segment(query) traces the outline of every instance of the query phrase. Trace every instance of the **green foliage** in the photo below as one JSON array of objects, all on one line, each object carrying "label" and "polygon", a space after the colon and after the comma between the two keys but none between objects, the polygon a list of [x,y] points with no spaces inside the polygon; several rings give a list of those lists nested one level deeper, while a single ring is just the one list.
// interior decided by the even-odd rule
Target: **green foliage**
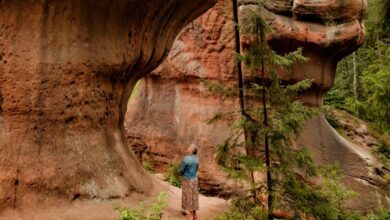
[{"label": "green foliage", "polygon": [[366,39],[367,43],[371,45],[375,43],[378,39],[389,38],[390,36],[390,28],[388,24],[390,23],[390,2],[381,0],[368,0],[368,12],[365,20],[367,35]]},{"label": "green foliage", "polygon": [[238,90],[234,88],[225,86],[225,85],[218,83],[210,82],[212,81],[202,79],[201,81],[202,85],[208,89],[210,91],[216,94],[220,95],[224,97],[234,97],[238,95]]},{"label": "green foliage", "polygon": [[390,61],[390,57],[387,57],[390,52],[390,38],[388,43],[384,42],[378,41],[375,48],[368,48],[364,51],[367,56],[373,58],[367,66],[362,70],[360,79],[361,83],[360,96],[360,100],[355,100],[350,97],[346,98],[347,110],[366,120],[371,121],[378,130],[390,133]]},{"label": "green foliage", "polygon": [[157,198],[157,202],[152,205],[148,210],[144,203],[140,203],[139,207],[137,209],[125,208],[115,208],[119,211],[119,215],[118,220],[161,220],[163,216],[163,210],[166,208],[167,204],[166,199],[167,201],[167,194],[162,192],[158,194]]},{"label": "green foliage", "polygon": [[[356,53],[356,61],[353,62],[352,56],[348,56],[338,64],[337,73],[334,85],[332,89],[327,95],[324,100],[326,104],[332,105],[340,109],[346,110],[355,115],[372,123],[373,126],[378,132],[390,134],[390,89],[389,85],[390,81],[390,27],[388,24],[390,21],[390,1],[374,0],[369,0],[369,5],[368,14],[365,20],[367,33],[366,42]],[[353,95],[353,79],[354,67],[356,67],[358,94],[357,100]]]},{"label": "green foliage", "polygon": [[180,188],[182,183],[180,177],[181,176],[179,170],[179,166],[181,165],[174,163],[170,163],[168,167],[167,171],[165,174],[165,181],[166,181],[172,185]]},{"label": "green foliage", "polygon": [[386,182],[386,183],[390,183],[390,174],[386,174],[385,173],[384,178]]},{"label": "green foliage", "polygon": [[[347,211],[342,208],[345,201],[356,196],[355,192],[346,188],[340,183],[343,177],[342,173],[337,165],[328,167],[323,167],[319,169],[319,177],[321,177],[322,184],[314,186],[311,186],[295,179],[294,175],[290,176],[284,180],[286,189],[283,195],[294,201],[294,205],[297,210],[305,210],[305,211],[297,212],[293,211],[289,213],[285,212],[286,216],[296,216],[292,219],[305,219],[309,216],[316,218],[314,219],[339,220],[390,220],[390,210],[382,210],[364,215]],[[261,204],[254,202],[252,198],[244,197],[238,197],[232,201],[229,209],[215,218],[215,220],[264,220],[268,218]]]},{"label": "green foliage", "polygon": [[[119,210],[119,215],[118,220],[136,220],[138,215],[136,211],[135,210],[131,210],[124,208]],[[141,219],[143,218],[138,218]]]},{"label": "green foliage", "polygon": [[[214,220],[266,220],[267,216],[261,206],[254,202],[249,198],[241,197],[243,198],[237,198],[233,200],[231,205],[229,209],[225,212],[221,214],[214,218]],[[357,213],[347,212],[346,211],[340,212],[337,210],[324,210],[318,219],[335,220],[390,220],[390,209],[373,212],[365,215]],[[292,219],[305,219],[303,215],[302,217],[297,217]],[[313,209],[321,209],[318,207],[313,207]]]},{"label": "green foliage", "polygon": [[[288,206],[292,205],[291,209],[287,209],[286,203],[279,204],[279,208],[284,210],[286,216],[295,217],[292,219],[305,219],[309,216],[316,218],[314,219],[340,220],[365,219],[365,217],[356,213],[349,213],[342,209],[342,205],[346,200],[355,196],[354,192],[345,188],[340,183],[343,176],[338,166],[332,166],[319,169],[319,177],[321,177],[322,184],[315,185],[306,183],[296,175],[289,175],[282,179],[283,183],[283,188],[279,189],[277,193],[280,196],[294,204],[287,204]],[[217,217],[216,220],[265,220],[267,217],[261,204],[254,202],[252,198],[239,197],[233,200],[229,210]],[[378,215],[371,214],[373,217]]]},{"label": "green foliage", "polygon": [[390,209],[386,209],[388,210],[381,210],[380,212],[376,213],[372,213],[368,215],[366,219],[369,220],[389,220],[390,218]]},{"label": "green foliage", "polygon": [[389,220],[390,218],[390,209],[385,210],[385,209],[375,212],[372,212],[366,215],[363,215],[355,213],[349,213],[345,215],[342,219],[343,220]]},{"label": "green foliage", "polygon": [[143,162],[142,160],[142,164],[145,170],[151,173],[155,172],[154,171],[154,165],[152,161],[148,160],[144,160]]},{"label": "green foliage", "polygon": [[214,219],[216,220],[261,220],[266,219],[267,215],[264,211],[264,209],[252,200],[249,198],[243,197],[239,197],[241,198],[236,198],[232,200],[231,205],[229,210],[221,214]]},{"label": "green foliage", "polygon": [[382,142],[378,144],[380,145],[375,146],[374,148],[375,154],[376,152],[378,156],[379,155],[380,160],[385,164],[388,164],[390,160],[390,146],[387,146],[386,143]]},{"label": "green foliage", "polygon": [[390,148],[383,143],[380,143],[380,144],[377,149],[377,151],[383,155],[388,159],[390,159]]},{"label": "green foliage", "polygon": [[[245,92],[254,100],[261,100],[261,104],[255,101],[246,105],[243,110],[243,117],[236,121],[235,126],[236,132],[228,139],[218,147],[217,160],[230,177],[246,181],[252,185],[251,191],[252,195],[251,199],[236,199],[228,212],[221,215],[216,219],[266,219],[267,206],[261,203],[258,199],[259,195],[272,194],[275,204],[275,209],[281,209],[290,213],[298,219],[302,219],[306,216],[312,216],[318,219],[340,219],[344,214],[340,205],[353,194],[342,187],[340,173],[331,168],[326,175],[317,171],[309,151],[302,146],[296,146],[303,122],[320,111],[306,106],[297,99],[299,93],[311,88],[311,80],[306,80],[290,85],[283,84],[276,71],[282,70],[290,71],[293,64],[306,61],[301,49],[287,54],[278,54],[268,46],[265,36],[271,31],[262,15],[256,12],[244,20],[243,31],[253,42],[244,55],[239,55],[238,59],[243,62],[250,71],[253,81],[249,82]],[[254,172],[271,172],[272,191],[269,183],[253,181]],[[234,114],[239,111],[232,111],[227,113],[220,113],[212,121],[223,118],[228,114]],[[311,184],[311,181],[322,177],[323,184]],[[264,164],[264,158],[272,160],[270,164]],[[268,156],[266,144],[269,143],[271,149]],[[224,91],[222,88],[217,91]]]},{"label": "green foliage", "polygon": [[139,82],[138,80],[134,86],[133,90],[129,98],[129,100],[133,99],[137,93],[140,87],[141,81],[140,79]]},{"label": "green foliage", "polygon": [[[337,166],[319,168],[314,165],[310,152],[302,146],[296,146],[303,122],[319,112],[318,110],[306,107],[296,98],[299,93],[310,88],[311,80],[305,80],[292,85],[284,85],[277,74],[279,70],[289,71],[294,63],[307,61],[302,55],[301,49],[288,54],[278,54],[268,46],[265,35],[272,31],[267,24],[265,17],[254,10],[251,15],[245,18],[241,30],[252,43],[245,54],[237,56],[238,60],[244,63],[250,73],[251,81],[246,84],[245,93],[248,100],[252,101],[239,111],[234,111],[217,114],[210,122],[214,122],[241,111],[243,117],[234,123],[236,131],[233,135],[218,147],[217,160],[230,177],[249,182],[252,186],[250,198],[238,198],[233,201],[231,209],[219,216],[217,220],[240,219],[267,219],[268,206],[258,200],[259,195],[272,195],[275,202],[275,209],[280,209],[292,215],[296,219],[305,219],[310,216],[319,219],[336,220],[363,219],[367,218],[380,219],[389,214],[385,212],[371,216],[362,216],[356,213],[349,213],[342,208],[345,201],[355,196],[354,192],[346,188],[341,184],[342,174]],[[388,67],[390,63],[387,56],[389,44],[374,43],[364,52],[365,56],[358,54],[358,63],[364,63],[368,65],[356,67],[361,73],[359,79],[358,100],[352,90],[351,57],[340,63],[334,89],[326,98],[326,103],[345,109],[371,121],[382,131],[386,131],[390,125],[388,112],[389,106]],[[268,183],[254,181],[252,175],[257,172],[267,172]],[[218,89],[210,89],[214,92],[231,94],[232,89],[227,90],[219,85]],[[338,125],[337,120],[328,113],[327,117],[333,125]],[[380,34],[381,42],[385,42],[386,35]],[[272,162],[264,164],[264,158]],[[382,27],[386,30],[386,25],[381,21]],[[271,150],[266,149],[269,142]],[[380,148],[387,155],[386,149]],[[376,58],[374,63],[371,58]],[[255,102],[261,99],[261,103]]]},{"label": "green foliage", "polygon": [[343,176],[343,175],[338,165],[332,165],[334,166],[326,167],[322,167],[320,170],[320,174],[322,182],[323,180],[322,189],[321,189],[324,193],[324,194],[329,201],[337,207],[339,208],[339,211],[341,211],[343,203],[347,200],[356,196],[357,194],[353,191],[343,186],[341,183]]},{"label": "green foliage", "polygon": [[338,120],[335,116],[333,112],[330,110],[329,106],[325,106],[324,109],[325,109],[324,114],[325,112],[325,117],[328,122],[333,128],[337,129],[341,126]]}]

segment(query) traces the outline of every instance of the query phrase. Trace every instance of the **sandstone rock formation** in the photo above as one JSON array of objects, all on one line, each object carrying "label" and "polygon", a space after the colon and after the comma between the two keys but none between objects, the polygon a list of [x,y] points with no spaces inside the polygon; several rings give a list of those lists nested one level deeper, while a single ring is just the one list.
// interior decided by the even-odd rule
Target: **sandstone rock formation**
[{"label": "sandstone rock formation", "polygon": [[236,190],[236,186],[224,178],[225,174],[220,170],[214,160],[217,144],[222,143],[229,135],[226,123],[221,122],[209,126],[205,123],[217,112],[223,111],[237,107],[237,100],[223,99],[208,91],[201,83],[200,79],[219,81],[224,84],[235,86],[236,73],[235,68],[234,36],[230,10],[230,1],[219,1],[215,7],[187,26],[176,40],[166,61],[141,82],[140,87],[134,96],[129,102],[128,112],[126,116],[125,126],[128,130],[129,145],[133,146],[133,149],[144,145],[146,152],[154,163],[157,170],[162,170],[162,165],[174,162],[179,163],[186,149],[192,142],[201,147],[199,152],[200,158],[200,184],[202,189],[212,194],[229,194]]},{"label": "sandstone rock formation", "polygon": [[[234,43],[231,18],[231,1],[219,1],[218,5],[208,13],[189,25],[174,43],[173,49],[166,62],[142,81],[140,88],[130,102],[134,108],[130,107],[125,120],[130,144],[134,143],[134,139],[141,140],[146,151],[157,164],[169,163],[173,159],[180,159],[185,148],[189,143],[194,142],[201,146],[200,156],[201,160],[201,181],[206,190],[213,186],[220,188],[228,187],[227,191],[231,192],[230,188],[220,181],[222,175],[218,169],[214,158],[216,145],[221,143],[229,134],[229,127],[223,123],[211,126],[204,122],[217,112],[237,109],[237,101],[217,97],[206,90],[197,79],[215,80],[233,86],[236,82],[234,59]],[[251,10],[261,10],[275,31],[269,38],[270,45],[280,53],[286,53],[302,47],[304,55],[309,58],[309,62],[296,64],[291,73],[279,72],[284,82],[295,82],[307,78],[313,79],[313,87],[301,95],[301,100],[311,106],[321,106],[324,94],[332,87],[337,63],[342,58],[357,49],[364,42],[364,26],[362,22],[367,2],[359,0],[311,1],[291,0],[266,0],[264,8],[260,8],[251,0],[242,0],[240,8],[240,17],[244,20]],[[389,195],[383,187],[383,179],[374,172],[380,165],[367,149],[352,145],[341,137],[329,126],[324,117],[320,116],[308,121],[305,125],[300,144],[310,147],[314,152],[316,160],[321,164],[339,163],[346,175],[345,182],[361,195],[349,207],[361,210],[368,210],[380,204],[389,205]],[[247,47],[251,42],[243,41],[243,48]]]},{"label": "sandstone rock formation", "polygon": [[295,82],[306,78],[313,79],[313,85],[311,89],[302,94],[301,99],[307,104],[313,106],[321,106],[323,96],[332,86],[334,80],[337,63],[340,59],[356,50],[364,41],[365,30],[362,20],[367,6],[365,1],[359,0],[312,1],[296,0],[281,1],[277,0],[267,0],[264,8],[258,8],[256,4],[251,0],[242,0],[240,9],[243,19],[253,10],[260,10],[268,20],[274,31],[274,33],[269,41],[274,50],[280,53],[284,53],[296,50],[297,48],[301,47],[305,56],[309,58],[309,61],[303,64],[298,62],[294,67],[292,74],[286,73],[280,73],[283,80]]},{"label": "sandstone rock formation", "polygon": [[136,81],[148,73],[161,63],[168,53],[176,36],[183,27],[213,5],[215,0],[118,0],[114,1],[104,0],[99,1],[85,0],[44,0],[40,1],[0,0],[0,201],[0,210],[8,207],[17,208],[30,207],[36,205],[50,204],[56,201],[70,201],[78,199],[101,199],[122,198],[134,192],[151,193],[155,188],[152,180],[142,168],[133,153],[129,150],[124,142],[123,122],[128,99]]}]

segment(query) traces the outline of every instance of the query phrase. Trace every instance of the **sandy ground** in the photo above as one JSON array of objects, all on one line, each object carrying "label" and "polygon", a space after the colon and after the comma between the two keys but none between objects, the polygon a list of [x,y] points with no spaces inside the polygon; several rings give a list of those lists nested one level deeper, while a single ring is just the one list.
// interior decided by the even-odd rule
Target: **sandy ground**
[{"label": "sandy ground", "polygon": [[[151,204],[155,201],[155,197],[147,196],[140,194],[133,194],[126,199],[116,200],[108,200],[100,201],[96,200],[90,201],[76,201],[70,204],[62,205],[58,205],[51,207],[29,208],[21,210],[16,209],[6,210],[0,214],[0,219],[3,220],[113,220],[117,219],[118,211],[113,208],[116,207],[138,207],[140,202],[144,202],[147,206]],[[168,206],[165,210],[163,220],[177,220],[186,219],[181,210],[181,190],[157,179],[163,188],[162,192],[166,192],[168,195]],[[198,213],[198,220],[210,220],[227,207],[227,201],[222,199],[210,197],[200,196],[200,209]]]}]

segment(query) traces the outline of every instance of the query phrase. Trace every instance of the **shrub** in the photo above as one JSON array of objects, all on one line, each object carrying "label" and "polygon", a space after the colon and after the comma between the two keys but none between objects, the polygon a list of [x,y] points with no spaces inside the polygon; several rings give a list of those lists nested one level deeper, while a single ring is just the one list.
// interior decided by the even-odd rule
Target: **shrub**
[{"label": "shrub", "polygon": [[154,166],[153,162],[148,160],[144,160],[142,163],[143,166],[145,170],[151,173],[155,172],[154,171]]},{"label": "shrub", "polygon": [[165,174],[165,181],[166,181],[172,185],[180,188],[182,183],[181,182],[179,168],[180,165],[175,163],[170,163],[172,164],[169,164],[167,171]]},{"label": "shrub", "polygon": [[140,203],[139,207],[137,209],[127,208],[115,208],[119,211],[119,215],[118,220],[161,220],[163,216],[163,210],[166,208],[167,204],[166,199],[167,201],[167,194],[163,192],[161,192],[157,197],[157,202],[152,205],[148,211],[144,203]]},{"label": "shrub", "polygon": [[231,206],[229,210],[219,215],[214,219],[216,220],[260,220],[267,219],[267,214],[262,207],[257,204],[249,198],[241,197],[239,197],[234,199],[233,198]]}]

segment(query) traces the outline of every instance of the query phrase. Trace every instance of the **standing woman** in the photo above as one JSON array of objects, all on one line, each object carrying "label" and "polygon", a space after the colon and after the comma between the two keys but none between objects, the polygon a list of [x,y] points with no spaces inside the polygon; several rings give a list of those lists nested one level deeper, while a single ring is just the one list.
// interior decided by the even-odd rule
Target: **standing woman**
[{"label": "standing woman", "polygon": [[196,145],[192,144],[188,149],[188,154],[183,160],[180,166],[180,172],[183,177],[182,190],[182,208],[187,211],[190,211],[188,216],[190,220],[196,220],[197,218],[196,214],[196,210],[199,210],[199,205],[198,184],[198,180],[197,175],[199,163],[197,156],[197,150]]}]

